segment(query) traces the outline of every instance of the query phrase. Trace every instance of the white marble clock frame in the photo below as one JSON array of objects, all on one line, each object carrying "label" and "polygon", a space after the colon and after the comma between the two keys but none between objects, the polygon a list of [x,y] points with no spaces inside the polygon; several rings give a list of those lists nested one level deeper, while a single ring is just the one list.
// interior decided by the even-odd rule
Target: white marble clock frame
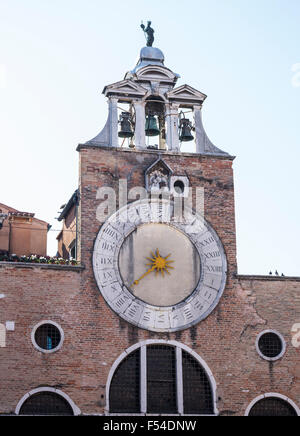
[{"label": "white marble clock frame", "polygon": [[[217,305],[224,291],[227,275],[227,263],[225,253],[219,237],[209,224],[198,214],[191,210],[185,211],[185,221],[176,222],[172,219],[173,203],[168,201],[156,199],[144,199],[129,204],[119,210],[111,216],[107,220],[102,226],[95,240],[93,255],[93,269],[96,282],[103,297],[111,309],[128,322],[140,328],[156,332],[172,332],[186,329],[198,323],[207,317]],[[194,291],[183,301],[173,306],[161,307],[148,304],[134,296],[124,284],[120,275],[118,261],[120,249],[125,238],[140,225],[153,222],[170,225],[184,233],[196,247],[201,260],[201,270],[200,279]]]}]

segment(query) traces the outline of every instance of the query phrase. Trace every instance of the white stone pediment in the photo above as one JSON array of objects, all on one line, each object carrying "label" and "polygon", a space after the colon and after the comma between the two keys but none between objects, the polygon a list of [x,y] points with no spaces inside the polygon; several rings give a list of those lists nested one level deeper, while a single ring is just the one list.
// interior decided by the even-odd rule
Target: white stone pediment
[{"label": "white stone pediment", "polygon": [[167,163],[166,163],[160,156],[155,162],[148,167],[145,173],[146,174],[150,173],[154,168],[159,167],[159,169],[163,169],[162,168],[170,175],[173,174],[173,171]]},{"label": "white stone pediment", "polygon": [[147,93],[147,89],[136,83],[131,80],[122,80],[124,81],[117,82],[110,85],[108,85],[104,88],[103,93],[106,96],[114,94],[117,95],[126,95],[143,96]]},{"label": "white stone pediment", "polygon": [[167,93],[167,97],[170,99],[180,100],[185,101],[190,101],[202,103],[206,98],[207,96],[204,94],[188,85],[183,85],[179,87],[178,87]]},{"label": "white stone pediment", "polygon": [[145,182],[147,191],[158,191],[160,190],[165,191],[169,191],[170,187],[170,178],[173,172],[169,165],[160,157],[145,171]]},{"label": "white stone pediment", "polygon": [[178,77],[178,76],[172,72],[172,71],[167,68],[158,66],[150,65],[148,65],[143,68],[139,69],[136,74],[136,80],[141,81],[139,80],[156,81],[161,81],[175,83]]}]

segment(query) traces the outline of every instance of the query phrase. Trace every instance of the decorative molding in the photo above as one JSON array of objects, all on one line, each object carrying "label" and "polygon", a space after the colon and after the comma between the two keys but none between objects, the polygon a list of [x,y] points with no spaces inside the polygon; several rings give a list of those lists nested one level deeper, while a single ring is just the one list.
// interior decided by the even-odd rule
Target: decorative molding
[{"label": "decorative molding", "polygon": [[263,281],[300,281],[300,276],[296,277],[297,276],[281,276],[261,275],[244,275],[236,274],[235,277],[239,280],[249,280],[254,281],[252,280]]},{"label": "decorative molding", "polygon": [[[203,154],[191,152],[185,152],[170,150],[165,150],[149,149],[145,148],[141,149],[133,148],[115,147],[114,150],[124,153],[138,153],[142,154],[143,153],[156,155],[160,152],[165,156],[183,156],[197,158],[201,157],[201,159],[209,159],[210,157],[214,157],[214,159],[223,160],[233,161],[237,157],[224,153],[223,154],[217,153],[207,153]],[[96,150],[99,148],[106,150],[110,150],[113,149],[109,146],[85,143],[86,144],[78,144],[76,151],[81,152],[79,151],[92,148]]]},{"label": "decorative molding", "polygon": [[[169,165],[160,157],[154,162],[154,163],[149,166],[145,172],[145,186],[147,191],[152,191],[153,184],[151,181],[151,177],[156,174],[158,175],[161,174],[161,179],[165,178],[166,189],[163,189],[169,191],[170,189],[170,178],[173,173],[173,172]],[[161,188],[162,187],[158,187],[160,188],[155,190],[160,192]]]},{"label": "decorative molding", "polygon": [[103,93],[105,96],[109,96],[113,94],[116,95],[122,95],[126,96],[130,95],[133,96],[140,97],[144,96],[147,92],[147,89],[146,89],[132,80],[128,79],[129,80],[124,80],[108,85],[104,88]]},{"label": "decorative molding", "polygon": [[169,100],[175,100],[179,101],[180,100],[188,102],[197,102],[201,105],[207,97],[207,96],[194,88],[186,84],[182,85],[182,86],[175,88],[171,91],[167,93],[167,96]]},{"label": "decorative molding", "polygon": [[168,83],[173,84],[177,81],[178,77],[178,76],[169,69],[163,66],[152,65],[148,65],[144,67],[143,67],[136,72],[135,76],[135,80],[140,81],[155,81],[164,82]]}]

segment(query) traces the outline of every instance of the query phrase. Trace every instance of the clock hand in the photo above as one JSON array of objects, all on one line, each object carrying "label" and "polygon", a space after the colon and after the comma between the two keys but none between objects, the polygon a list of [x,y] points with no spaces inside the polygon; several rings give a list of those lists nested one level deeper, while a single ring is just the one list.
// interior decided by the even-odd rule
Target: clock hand
[{"label": "clock hand", "polygon": [[161,256],[158,249],[156,251],[156,255],[151,252],[151,254],[152,258],[147,258],[151,263],[146,265],[150,266],[152,267],[138,279],[133,282],[133,285],[138,285],[141,280],[151,272],[155,270],[156,276],[160,271],[163,277],[165,272],[169,274],[171,273],[167,270],[175,268],[169,265],[175,261],[166,260],[172,255],[170,254],[165,257]]},{"label": "clock hand", "polygon": [[154,266],[141,276],[139,279],[134,281],[133,284],[134,285],[138,285],[141,280],[151,272],[155,270],[156,266],[155,268],[155,264]]}]

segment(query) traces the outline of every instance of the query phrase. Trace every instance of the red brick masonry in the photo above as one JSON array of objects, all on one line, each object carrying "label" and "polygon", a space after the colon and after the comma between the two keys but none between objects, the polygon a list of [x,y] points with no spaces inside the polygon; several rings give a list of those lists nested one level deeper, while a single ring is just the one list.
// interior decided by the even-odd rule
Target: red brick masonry
[{"label": "red brick masonry", "polygon": [[[269,392],[274,392],[286,396],[300,407],[299,363],[300,339],[298,349],[292,341],[294,324],[300,323],[300,278],[237,276],[233,177],[232,170],[232,158],[163,153],[162,157],[177,175],[187,175],[191,186],[202,186],[205,190],[205,216],[222,240],[228,261],[228,278],[226,288],[218,306],[206,319],[190,329],[170,334],[158,334],[140,329],[124,322],[107,306],[98,289],[94,279],[91,260],[94,241],[100,226],[95,214],[100,201],[96,199],[97,189],[102,186],[113,186],[117,191],[119,178],[127,178],[129,189],[134,186],[144,186],[144,172],[158,157],[157,152],[149,151],[139,152],[95,148],[80,146],[80,251],[82,267],[39,265],[10,264],[0,263],[0,294],[5,294],[0,300],[0,323],[15,321],[15,331],[6,331],[6,347],[0,349],[0,413],[13,413],[20,399],[28,392],[40,386],[56,387],[66,393],[85,414],[103,414],[105,406],[105,388],[109,372],[114,362],[129,346],[147,339],[171,339],[182,343],[194,350],[208,365],[217,383],[217,407],[221,415],[243,415],[250,402],[259,395]],[[56,321],[64,331],[65,338],[62,348],[55,353],[45,354],[35,349],[31,341],[31,332],[34,326],[42,320]],[[271,363],[261,358],[257,353],[255,343],[257,335],[265,329],[277,330],[286,340],[286,352],[280,360]]]}]

